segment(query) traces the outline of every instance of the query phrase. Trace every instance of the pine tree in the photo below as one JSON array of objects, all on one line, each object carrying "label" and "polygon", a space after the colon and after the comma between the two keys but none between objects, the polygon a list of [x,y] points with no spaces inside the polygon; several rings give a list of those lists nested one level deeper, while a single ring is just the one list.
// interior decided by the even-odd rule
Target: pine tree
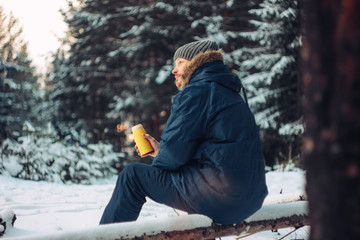
[{"label": "pine tree", "polygon": [[120,150],[119,138],[124,138],[123,134],[118,132],[116,127],[121,121],[117,116],[112,118],[107,116],[116,92],[131,98],[138,80],[130,76],[129,70],[133,68],[126,54],[133,54],[126,50],[124,55],[116,54],[116,49],[131,46],[130,39],[121,41],[119,36],[140,22],[135,18],[128,17],[126,12],[130,10],[138,4],[131,1],[89,1],[77,1],[69,2],[69,9],[63,13],[65,20],[69,27],[68,36],[64,41],[64,45],[56,54],[53,63],[53,72],[48,85],[50,89],[49,96],[52,107],[52,120],[61,138],[70,137],[71,142],[79,142],[87,145],[87,141],[95,143],[99,141],[109,142],[114,144],[116,150]]},{"label": "pine tree", "polygon": [[16,90],[16,94],[14,99],[12,108],[14,113],[17,117],[18,124],[12,126],[13,137],[17,137],[22,135],[23,131],[23,124],[27,121],[34,124],[38,124],[41,120],[39,116],[38,106],[42,100],[40,87],[38,81],[39,76],[35,72],[35,67],[31,65],[32,61],[30,59],[28,55],[27,46],[23,45],[17,54],[13,61],[17,64],[18,67],[15,71],[11,70],[7,71],[6,77],[11,81],[18,86]]},{"label": "pine tree", "polygon": [[[257,18],[250,21],[256,30],[242,33],[240,35],[250,41],[236,52],[234,52],[238,58],[238,63],[239,68],[234,71],[242,78],[244,85],[248,92],[249,102],[250,106],[255,114],[256,120],[261,130],[265,154],[269,164],[272,165],[272,161],[276,159],[279,161],[288,160],[299,157],[300,151],[301,134],[303,130],[300,106],[300,95],[298,67],[298,52],[301,44],[300,37],[300,13],[298,1],[282,0],[265,0],[260,4],[260,8],[250,10],[250,13]],[[283,148],[280,146],[288,146]]]},{"label": "pine tree", "polygon": [[[112,92],[109,79],[116,75],[117,70],[114,72],[107,68],[103,61],[104,57],[106,63],[106,51],[110,40],[106,38],[106,34],[103,32],[107,22],[107,17],[100,12],[103,8],[95,9],[83,10],[90,1],[77,1],[73,3],[69,1],[69,10],[64,13],[65,21],[69,26],[68,36],[64,41],[64,46],[55,54],[55,58],[48,86],[50,87],[49,98],[52,103],[52,123],[57,127],[60,137],[71,136],[73,142],[80,140],[78,133],[89,135],[87,138],[80,139],[89,139],[95,142],[102,139],[106,126],[103,126],[104,116],[108,108],[109,96]],[[104,3],[106,6],[106,1],[99,1],[99,4]],[[70,49],[65,51],[66,46]]]},{"label": "pine tree", "polygon": [[1,98],[1,107],[2,105],[0,116],[2,139],[9,137],[15,139],[22,134],[23,125],[25,121],[36,121],[37,115],[34,109],[35,104],[39,99],[38,92],[38,86],[37,81],[38,77],[35,73],[35,68],[31,65],[31,61],[28,55],[27,46],[22,37],[22,29],[19,25],[18,20],[11,14],[7,16],[0,5],[0,55],[2,58],[2,79],[0,84]]},{"label": "pine tree", "polygon": [[5,81],[5,72],[11,67],[6,64],[3,63],[1,57],[0,60],[0,110],[0,142],[1,144],[3,140],[7,138],[8,134],[7,132],[7,128],[9,120],[11,103],[11,100],[13,96],[9,94],[6,90],[5,84],[4,79]]}]

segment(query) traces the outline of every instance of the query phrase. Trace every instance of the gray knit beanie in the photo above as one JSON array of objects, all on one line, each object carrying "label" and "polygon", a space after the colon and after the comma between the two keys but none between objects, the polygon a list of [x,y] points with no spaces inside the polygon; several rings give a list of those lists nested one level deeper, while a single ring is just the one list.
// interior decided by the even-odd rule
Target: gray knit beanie
[{"label": "gray knit beanie", "polygon": [[218,44],[214,41],[208,40],[200,40],[202,41],[197,41],[186,44],[178,48],[175,53],[173,58],[174,62],[179,57],[189,60],[189,61],[198,54],[202,52],[205,52],[209,50],[218,50],[219,48]]}]

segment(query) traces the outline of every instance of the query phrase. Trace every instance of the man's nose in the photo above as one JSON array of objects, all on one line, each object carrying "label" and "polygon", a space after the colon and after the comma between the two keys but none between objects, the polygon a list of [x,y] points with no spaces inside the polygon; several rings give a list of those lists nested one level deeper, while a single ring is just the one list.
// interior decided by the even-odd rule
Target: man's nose
[{"label": "man's nose", "polygon": [[175,75],[177,71],[177,68],[175,66],[173,70],[172,69],[172,74],[174,74]]}]

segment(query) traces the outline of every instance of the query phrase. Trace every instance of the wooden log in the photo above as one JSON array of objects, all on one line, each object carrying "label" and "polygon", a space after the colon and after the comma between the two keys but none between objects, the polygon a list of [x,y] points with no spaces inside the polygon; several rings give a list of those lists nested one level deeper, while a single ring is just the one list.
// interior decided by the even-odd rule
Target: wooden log
[{"label": "wooden log", "polygon": [[218,237],[230,236],[276,229],[292,227],[296,228],[309,224],[307,216],[307,201],[298,201],[296,202],[284,203],[264,206],[253,215],[244,221],[233,225],[222,225],[213,223],[211,219],[205,216],[197,214],[157,219],[139,220],[135,222],[131,222],[103,225],[91,228],[40,235],[25,237],[20,239],[35,240],[46,240],[50,239],[55,240],[113,240],[167,240],[210,239]]},{"label": "wooden log", "polygon": [[307,215],[291,215],[293,216],[279,218],[277,219],[262,220],[251,222],[247,222],[245,221],[238,224],[232,225],[220,225],[214,224],[209,227],[205,227],[180,231],[164,232],[154,235],[145,235],[141,237],[127,238],[119,238],[125,240],[151,240],[170,240],[168,239],[177,240],[208,239],[212,239],[221,237],[232,236],[255,233],[268,230],[275,230],[283,228],[293,227],[298,228],[304,226],[309,225]]},{"label": "wooden log", "polygon": [[269,230],[275,230],[283,228],[293,227],[298,228],[304,226],[309,225],[309,222],[306,211],[302,203],[298,204],[281,204],[265,206],[251,217],[237,224],[223,225],[212,223],[211,226],[207,226],[179,231],[163,232],[152,235],[144,235],[140,237],[128,238],[119,238],[123,240],[169,240],[169,239],[173,240],[212,239],[220,237],[230,236],[253,233]]}]

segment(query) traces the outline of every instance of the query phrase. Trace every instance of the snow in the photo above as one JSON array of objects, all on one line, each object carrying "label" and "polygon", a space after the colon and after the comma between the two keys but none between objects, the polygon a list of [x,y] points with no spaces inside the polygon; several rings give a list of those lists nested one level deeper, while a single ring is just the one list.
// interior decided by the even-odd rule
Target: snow
[{"label": "snow", "polygon": [[303,215],[307,213],[307,202],[303,201],[297,201],[299,202],[294,202],[278,204],[270,205],[265,205],[258,211],[253,215],[247,219],[245,220],[248,222],[254,221],[269,220],[284,217],[288,217],[295,214],[296,215]]},{"label": "snow", "polygon": [[16,157],[15,156],[11,156],[7,159],[3,160],[3,165],[11,175],[15,176],[22,171],[23,168],[21,164],[20,164],[16,161]]},{"label": "snow", "polygon": [[228,7],[232,7],[234,3],[234,0],[230,0],[229,1],[228,0],[226,4]]},{"label": "snow", "polygon": [[283,126],[279,129],[279,133],[282,135],[299,134],[300,134],[304,133],[304,127],[302,123],[302,119],[298,119],[297,121],[290,123],[287,124]]},{"label": "snow", "polygon": [[172,60],[168,61],[169,65],[166,65],[161,68],[159,72],[157,78],[156,76],[155,82],[158,84],[163,84],[166,80],[171,74],[173,67],[173,66],[171,63],[170,65],[171,61]]},{"label": "snow", "polygon": [[[186,229],[192,226],[208,226],[212,223],[209,218],[199,215],[189,215],[185,213],[154,202],[149,198],[143,207],[136,225],[133,223],[113,224],[102,226],[97,226],[105,206],[111,196],[116,180],[116,176],[98,181],[91,185],[69,184],[32,181],[17,179],[7,175],[0,175],[0,213],[8,209],[12,210],[16,213],[17,217],[14,227],[8,227],[2,239],[96,239],[96,237],[113,237],[121,232],[134,237],[139,231],[157,232],[175,229]],[[291,211],[301,214],[307,211],[306,203],[302,202],[282,203],[287,201],[295,200],[304,195],[304,171],[296,169],[291,171],[283,170],[268,172],[266,176],[269,191],[269,195],[266,199],[262,208],[247,220],[251,221],[260,218],[265,219],[279,216],[279,211],[285,216]],[[293,229],[281,229],[277,232],[266,231],[254,234],[250,239],[267,240],[279,238]],[[309,230],[307,226],[295,232],[297,238],[307,239]],[[235,236],[221,238],[229,240],[237,238]],[[283,203],[281,206],[271,204]],[[292,239],[290,234],[286,239]]]}]

